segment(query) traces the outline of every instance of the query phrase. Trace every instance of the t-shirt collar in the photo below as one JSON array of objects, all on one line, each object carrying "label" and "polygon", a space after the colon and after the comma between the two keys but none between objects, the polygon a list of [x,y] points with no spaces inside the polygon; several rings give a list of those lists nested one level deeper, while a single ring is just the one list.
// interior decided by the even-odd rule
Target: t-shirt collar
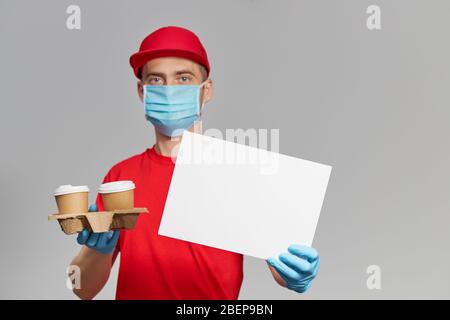
[{"label": "t-shirt collar", "polygon": [[159,163],[166,164],[170,164],[174,165],[176,161],[176,157],[165,156],[158,153],[155,148],[155,145],[153,145],[153,147],[147,149],[147,152],[151,160],[155,161]]}]

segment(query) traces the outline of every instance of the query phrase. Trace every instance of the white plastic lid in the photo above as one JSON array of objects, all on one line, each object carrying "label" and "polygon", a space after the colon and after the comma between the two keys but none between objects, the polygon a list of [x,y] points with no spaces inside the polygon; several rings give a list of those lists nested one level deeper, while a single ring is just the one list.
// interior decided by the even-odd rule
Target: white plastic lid
[{"label": "white plastic lid", "polygon": [[114,181],[116,182],[111,182],[102,184],[99,188],[98,192],[101,193],[109,193],[127,191],[135,188],[135,184],[131,181]]},{"label": "white plastic lid", "polygon": [[54,196],[56,196],[66,194],[82,192],[89,192],[89,188],[86,186],[80,186],[64,185],[60,185],[54,192]]}]

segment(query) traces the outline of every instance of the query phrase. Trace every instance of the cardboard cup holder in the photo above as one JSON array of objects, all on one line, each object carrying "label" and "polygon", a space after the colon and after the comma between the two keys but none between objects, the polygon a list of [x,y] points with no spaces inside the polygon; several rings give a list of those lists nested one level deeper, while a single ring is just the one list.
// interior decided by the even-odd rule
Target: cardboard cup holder
[{"label": "cardboard cup holder", "polygon": [[57,220],[59,223],[63,232],[68,235],[80,232],[84,229],[88,229],[90,232],[94,232],[96,233],[119,229],[133,229],[137,221],[138,216],[143,213],[148,213],[147,208],[133,208],[131,209],[119,209],[111,211],[90,212],[80,213],[56,213],[48,216],[48,220]]}]

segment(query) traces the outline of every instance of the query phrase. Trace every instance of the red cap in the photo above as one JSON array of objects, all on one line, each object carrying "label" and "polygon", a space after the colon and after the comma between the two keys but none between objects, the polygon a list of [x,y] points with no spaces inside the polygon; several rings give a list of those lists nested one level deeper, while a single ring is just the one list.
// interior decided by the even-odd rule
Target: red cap
[{"label": "red cap", "polygon": [[153,32],[144,39],[141,44],[138,52],[134,53],[130,58],[130,63],[135,73],[136,77],[140,78],[141,67],[151,59],[162,57],[169,57],[171,56],[185,58],[203,65],[206,69],[208,76],[210,72],[210,67],[206,51],[196,34],[191,31],[184,28],[173,26],[166,26],[168,27],[163,27]]}]

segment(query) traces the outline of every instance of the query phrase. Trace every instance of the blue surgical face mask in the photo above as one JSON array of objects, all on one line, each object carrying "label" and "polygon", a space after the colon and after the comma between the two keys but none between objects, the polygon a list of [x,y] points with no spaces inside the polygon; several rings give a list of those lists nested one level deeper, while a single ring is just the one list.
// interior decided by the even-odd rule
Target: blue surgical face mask
[{"label": "blue surgical face mask", "polygon": [[207,82],[205,81],[199,85],[143,85],[144,97],[144,107],[146,119],[154,125],[157,131],[164,135],[171,137],[175,137],[181,135],[183,131],[192,127],[195,121],[199,120],[201,112],[200,99],[200,89]]}]

